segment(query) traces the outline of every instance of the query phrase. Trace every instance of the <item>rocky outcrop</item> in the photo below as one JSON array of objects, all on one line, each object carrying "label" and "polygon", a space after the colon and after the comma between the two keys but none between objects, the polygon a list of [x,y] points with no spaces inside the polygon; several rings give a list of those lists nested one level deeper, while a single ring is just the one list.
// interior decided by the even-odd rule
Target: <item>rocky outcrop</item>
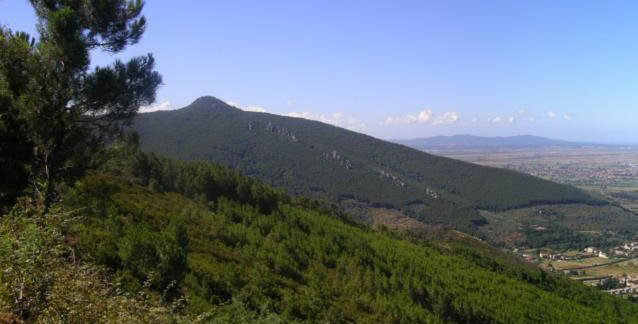
[{"label": "rocky outcrop", "polygon": [[407,187],[407,185],[397,177],[389,172],[387,172],[383,170],[378,170],[380,175],[386,179],[390,180],[391,181],[396,185],[400,187]]},{"label": "rocky outcrop", "polygon": [[285,128],[277,126],[270,122],[269,122],[266,128],[267,131],[289,138],[291,141],[295,142],[299,142],[299,140],[296,135],[289,130]]},{"label": "rocky outcrop", "polygon": [[426,195],[427,195],[434,199],[438,199],[439,198],[439,194],[435,191],[429,188],[426,188]]},{"label": "rocky outcrop", "polygon": [[334,150],[333,151],[324,153],[323,154],[324,159],[331,160],[336,162],[347,169],[353,169],[353,165],[351,160],[348,159],[341,155],[338,151]]}]

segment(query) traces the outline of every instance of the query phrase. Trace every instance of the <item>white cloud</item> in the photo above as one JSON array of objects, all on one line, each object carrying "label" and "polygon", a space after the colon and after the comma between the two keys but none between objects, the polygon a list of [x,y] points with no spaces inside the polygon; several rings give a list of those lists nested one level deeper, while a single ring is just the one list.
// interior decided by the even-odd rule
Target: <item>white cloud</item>
[{"label": "white cloud", "polygon": [[287,114],[290,117],[302,118],[312,120],[314,120],[340,127],[356,131],[362,132],[367,130],[367,126],[364,123],[353,117],[347,117],[340,113],[335,113],[330,116],[315,113],[306,111],[300,112],[291,112]]},{"label": "white cloud", "polygon": [[433,122],[434,125],[449,124],[458,122],[460,119],[459,114],[455,112],[446,112],[441,116],[435,119]]},{"label": "white cloud", "polygon": [[565,113],[563,116],[563,117],[566,121],[570,121],[574,118],[573,117],[570,113]]},{"label": "white cloud", "polygon": [[287,106],[288,104],[289,106],[294,104],[294,101],[292,99],[288,99],[286,102]]},{"label": "white cloud", "polygon": [[387,125],[398,124],[424,124],[430,122],[433,114],[431,110],[424,110],[415,115],[409,114],[402,116],[390,116],[386,118],[383,124]]},{"label": "white cloud", "polygon": [[495,123],[499,123],[503,121],[503,118],[500,116],[497,116],[493,117],[488,117],[488,122]]},{"label": "white cloud", "polygon": [[224,101],[229,105],[235,107],[244,111],[255,112],[268,112],[265,108],[258,106],[250,105],[245,107],[236,102],[232,101]]},{"label": "white cloud", "polygon": [[536,116],[526,109],[523,108],[506,115],[499,115],[487,117],[487,123],[504,123],[514,124],[520,122],[527,123],[525,122],[533,123],[551,120],[557,120],[559,119],[567,121],[573,121],[573,116],[570,112],[563,113],[559,111],[549,110],[545,111],[542,115]]},{"label": "white cloud", "polygon": [[239,104],[233,101],[225,101],[226,103],[227,104],[234,107],[239,108],[240,106]]},{"label": "white cloud", "polygon": [[[325,123],[348,129],[355,131],[363,132],[367,130],[367,126],[362,122],[355,118],[345,116],[341,113],[336,113],[329,116],[321,114],[305,111],[299,112],[290,112],[286,115],[290,117],[302,118],[306,119],[319,121]],[[235,107],[244,111],[255,112],[269,112],[268,110],[260,106],[251,105],[245,106],[233,101],[226,101],[227,104]],[[291,100],[287,100],[286,105],[293,105],[295,101]]]},{"label": "white cloud", "polygon": [[454,123],[460,120],[459,114],[455,112],[446,112],[440,116],[435,116],[431,110],[423,110],[416,114],[409,114],[401,116],[391,116],[387,117],[382,123],[384,125],[417,124],[427,124],[438,125]]},{"label": "white cloud", "polygon": [[416,118],[416,122],[419,123],[426,123],[430,121],[432,117],[432,111],[428,110],[425,110],[420,112]]},{"label": "white cloud", "polygon": [[256,112],[267,112],[267,110],[261,107],[257,106],[248,106],[246,107],[240,108],[245,111]]},{"label": "white cloud", "polygon": [[488,123],[509,123],[511,124],[516,122],[518,118],[512,115],[513,116],[508,116],[504,117],[500,116],[490,117],[487,118]]},{"label": "white cloud", "polygon": [[170,101],[164,101],[156,103],[149,105],[140,107],[138,111],[141,113],[160,111],[172,110],[174,109]]}]

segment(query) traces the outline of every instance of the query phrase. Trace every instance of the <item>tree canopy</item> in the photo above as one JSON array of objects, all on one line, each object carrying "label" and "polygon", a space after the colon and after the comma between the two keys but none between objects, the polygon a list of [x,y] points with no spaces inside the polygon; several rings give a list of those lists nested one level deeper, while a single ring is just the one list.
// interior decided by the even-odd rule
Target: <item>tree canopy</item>
[{"label": "tree canopy", "polygon": [[0,174],[5,181],[0,186],[0,202],[10,203],[27,189],[47,206],[55,199],[57,182],[78,177],[91,162],[93,154],[121,132],[122,126],[128,124],[140,106],[153,103],[156,91],[163,79],[154,69],[154,59],[151,54],[133,58],[127,62],[116,60],[111,66],[90,68],[90,55],[92,50],[101,50],[116,53],[139,41],[145,30],[146,20],[141,14],[144,5],[143,1],[107,0],[30,0],[37,14],[39,38],[34,38],[23,32],[16,32],[6,28],[0,28],[0,160],[5,167]]}]

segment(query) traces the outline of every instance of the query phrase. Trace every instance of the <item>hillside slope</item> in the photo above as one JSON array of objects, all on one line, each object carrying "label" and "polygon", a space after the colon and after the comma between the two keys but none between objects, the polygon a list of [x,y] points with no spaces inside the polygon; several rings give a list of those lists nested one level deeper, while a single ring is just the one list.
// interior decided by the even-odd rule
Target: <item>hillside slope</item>
[{"label": "hillside slope", "polygon": [[145,287],[159,294],[164,302],[183,298],[185,314],[219,322],[233,322],[269,318],[266,322],[395,323],[520,323],[527,322],[548,323],[627,322],[638,313],[638,306],[564,278],[548,274],[503,256],[476,240],[451,237],[442,241],[431,241],[384,230],[375,230],[349,222],[346,216],[310,200],[293,198],[231,170],[205,163],[177,162],[146,155],[130,154],[125,164],[118,162],[84,178],[65,197],[67,208],[81,211],[81,222],[72,222],[67,232],[81,259],[91,260],[110,268],[121,288],[133,292]]},{"label": "hillside slope", "polygon": [[480,166],[433,155],[319,122],[264,113],[244,112],[212,97],[202,97],[184,109],[141,114],[135,119],[134,128],[140,135],[142,149],[176,159],[212,161],[241,170],[245,174],[257,177],[276,187],[285,189],[290,193],[337,201],[351,210],[365,210],[370,206],[400,209],[407,215],[432,223],[452,225],[470,231],[485,220],[475,210],[484,209],[496,211],[543,203],[573,203],[600,204],[604,203],[573,187],[561,185],[512,171]]}]

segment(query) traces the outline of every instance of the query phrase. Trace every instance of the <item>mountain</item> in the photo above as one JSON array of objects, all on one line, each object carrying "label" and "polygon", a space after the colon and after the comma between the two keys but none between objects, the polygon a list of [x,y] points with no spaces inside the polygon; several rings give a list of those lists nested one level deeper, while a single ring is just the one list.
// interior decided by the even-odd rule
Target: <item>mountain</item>
[{"label": "mountain", "polygon": [[[139,151],[134,136],[115,142],[98,156],[100,162],[75,181],[61,187],[59,198],[49,210],[25,196],[0,219],[0,264],[7,265],[0,273],[0,322],[15,323],[67,322],[78,323],[503,323],[632,323],[638,313],[638,305],[563,276],[549,273],[467,235],[451,230],[434,230],[427,232],[396,231],[384,226],[369,226],[356,221],[335,205],[322,201],[289,195],[239,171],[204,161],[178,161]],[[238,113],[222,106],[192,115],[208,123],[206,111],[217,118]],[[283,132],[289,138],[297,135]]]},{"label": "mountain", "polygon": [[477,210],[499,211],[539,204],[553,204],[576,203],[592,205],[605,205],[605,201],[593,197],[574,187],[558,184],[513,171],[481,166],[437,156],[316,121],[257,112],[245,112],[212,97],[202,97],[183,109],[140,114],[136,117],[133,128],[139,133],[142,150],[181,160],[212,161],[239,170],[295,195],[303,195],[337,202],[351,212],[370,220],[369,208],[374,207],[399,210],[406,215],[429,223],[455,227],[471,233],[486,221]]},{"label": "mountain", "polygon": [[505,137],[486,137],[470,135],[455,135],[451,136],[438,136],[426,138],[420,138],[400,140],[394,140],[394,142],[414,148],[423,150],[428,149],[523,149],[561,147],[576,147],[591,146],[591,144],[579,143],[553,139],[529,135],[524,135]]}]

